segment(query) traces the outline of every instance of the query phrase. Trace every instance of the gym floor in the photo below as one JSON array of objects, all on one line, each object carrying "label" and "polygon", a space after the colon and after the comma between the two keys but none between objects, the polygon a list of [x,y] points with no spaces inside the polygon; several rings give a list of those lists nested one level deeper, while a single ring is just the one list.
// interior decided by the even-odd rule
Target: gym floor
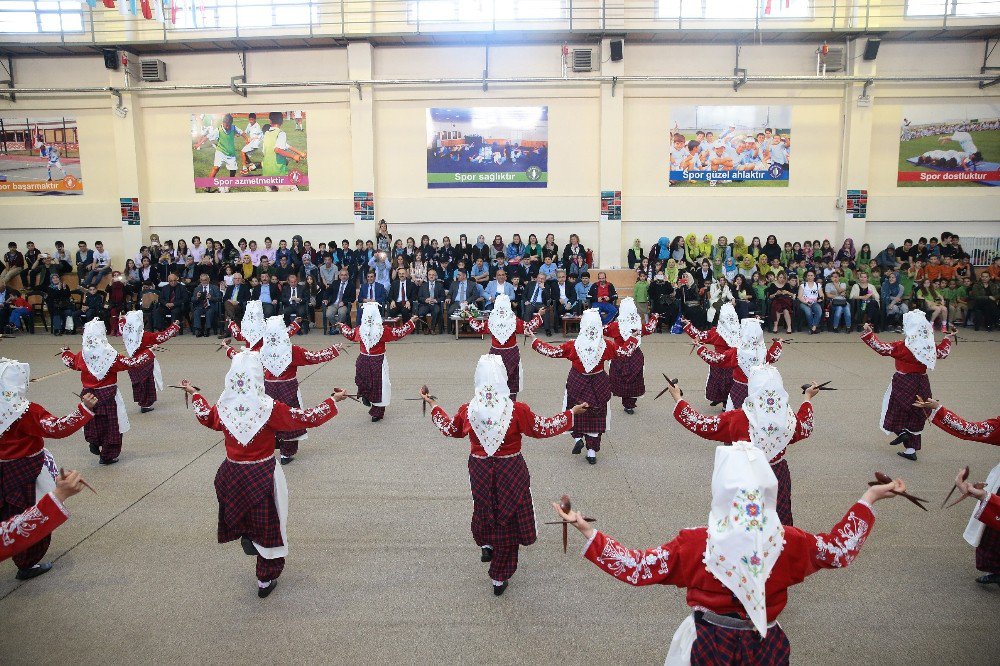
[{"label": "gym floor", "polygon": [[[414,402],[403,402],[427,382],[449,414],[471,397],[474,366],[489,342],[416,335],[388,347],[394,398],[384,421],[373,425],[362,405],[346,400],[335,420],[312,433],[286,471],[290,491],[289,557],[277,591],[265,600],[257,598],[253,564],[237,543],[217,544],[214,474],[225,453],[219,434],[199,426],[178,390],[166,389],[152,413],[139,415],[126,374],[119,377],[132,424],[119,465],[101,467],[81,434],[47,444],[62,467],[81,470],[100,494],[84,492],[68,501],[72,519],[56,532],[48,556],[55,566],[47,575],[19,584],[11,561],[0,564],[0,660],[7,664],[276,662],[283,663],[662,663],[674,630],[688,612],[683,589],[663,587],[635,590],[605,575],[579,555],[584,540],[574,531],[564,556],[559,527],[540,525],[537,544],[521,550],[519,569],[503,597],[495,598],[469,529],[472,505],[466,464],[469,441],[443,438]],[[827,531],[862,493],[875,470],[905,478],[913,493],[930,500],[928,514],[902,499],[879,503],[873,533],[856,561],[846,570],[821,571],[791,592],[780,621],[791,640],[794,664],[963,664],[995,662],[1000,650],[1000,587],[977,586],[973,549],[961,539],[973,502],[948,510],[938,509],[959,467],[969,464],[978,481],[999,461],[997,448],[959,441],[928,425],[918,463],[902,460],[876,425],[883,393],[893,371],[892,360],[875,355],[854,335],[796,335],[777,365],[796,407],[802,382],[831,380],[838,390],[817,396],[815,435],[789,450],[796,526],[814,532]],[[566,492],[609,533],[631,548],[660,545],[686,526],[704,525],[709,511],[713,445],[683,430],[671,417],[671,397],[651,400],[663,386],[661,371],[678,378],[695,407],[714,414],[703,395],[706,365],[689,351],[686,336],[655,335],[645,338],[647,394],[632,417],[612,402],[612,424],[595,467],[570,453],[572,439],[525,440],[538,521],[552,519],[551,502]],[[995,334],[969,332],[931,376],[935,395],[968,419],[997,415],[996,377],[999,367]],[[167,384],[189,377],[214,403],[229,364],[213,340],[186,335],[170,341],[160,358]],[[537,412],[550,416],[560,408],[569,362],[541,357],[522,347],[527,388],[519,396]],[[78,351],[80,338],[40,334],[1,341],[0,354],[31,363],[36,379],[65,369],[54,355],[62,342]],[[355,345],[348,356],[298,372],[308,407],[338,387],[353,387]],[[80,386],[77,372],[65,372],[32,384],[29,397],[60,416],[72,408]],[[313,333],[293,341],[312,349],[344,340]]]}]

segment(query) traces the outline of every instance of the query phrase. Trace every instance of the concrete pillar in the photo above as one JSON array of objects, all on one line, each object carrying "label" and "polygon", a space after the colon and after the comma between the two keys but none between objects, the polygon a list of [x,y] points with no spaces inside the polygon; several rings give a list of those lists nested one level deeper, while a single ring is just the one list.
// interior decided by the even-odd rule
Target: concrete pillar
[{"label": "concrete pillar", "polygon": [[[141,96],[122,90],[121,110],[117,98],[111,97],[109,103],[113,126],[113,136],[115,156],[114,164],[118,196],[122,198],[138,197],[139,201],[141,225],[132,226],[122,223],[120,238],[104,241],[118,246],[118,252],[112,252],[114,260],[113,266],[117,269],[123,268],[125,259],[121,252],[133,252],[148,240],[148,230],[151,223],[149,216],[146,166],[147,162],[144,156],[144,144],[142,140],[142,113]],[[109,85],[121,89],[123,85],[123,72],[109,72]],[[116,208],[109,211],[109,215],[120,216]],[[135,57],[130,54],[129,61]],[[122,118],[123,109],[127,109]]]},{"label": "concrete pillar", "polygon": [[[600,97],[601,106],[600,129],[600,190],[622,190],[623,178],[625,127],[624,129],[624,84],[601,83]],[[596,249],[596,261],[601,268],[620,267],[623,263],[622,220],[599,221],[598,245]],[[624,61],[610,62],[610,38],[604,38],[601,44],[601,74],[605,76],[620,76],[624,74]],[[599,207],[595,211],[596,216],[600,214]],[[623,215],[627,213],[623,205]]]},{"label": "concrete pillar", "polygon": [[[373,86],[369,85],[362,85],[360,91],[356,87],[350,90],[350,112],[352,176],[353,191],[376,192],[375,183],[375,163]],[[348,61],[349,77],[353,80],[373,80],[373,46],[367,42],[350,42],[348,46]],[[360,221],[355,218],[354,238],[374,238],[378,215],[376,209],[376,221]],[[375,204],[377,210],[378,202],[376,195]]]},{"label": "concrete pillar", "polygon": [[[859,104],[859,99],[865,91],[864,83],[846,85],[844,100],[844,110],[845,116],[843,141],[843,161],[841,167],[841,191],[836,194],[844,203],[839,212],[837,219],[837,243],[848,237],[853,238],[857,247],[865,242],[866,230],[866,219],[857,219],[848,215],[846,207],[846,196],[849,189],[869,190],[869,174],[871,158],[871,145],[874,95],[876,91],[874,86],[870,86],[867,91],[870,101]],[[858,76],[875,76],[875,61],[866,61],[856,60],[854,71]],[[856,42],[851,47],[850,55],[863,48],[863,44]]]}]

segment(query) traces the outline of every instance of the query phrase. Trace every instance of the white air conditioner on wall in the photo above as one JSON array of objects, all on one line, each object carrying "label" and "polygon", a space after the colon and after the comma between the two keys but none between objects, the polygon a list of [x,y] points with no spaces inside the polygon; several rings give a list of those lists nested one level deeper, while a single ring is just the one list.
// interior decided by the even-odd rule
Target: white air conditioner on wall
[{"label": "white air conditioner on wall", "polygon": [[572,49],[572,70],[575,72],[590,72],[594,70],[593,63],[593,53],[592,49]]},{"label": "white air conditioner on wall", "polygon": [[163,82],[167,81],[166,70],[165,64],[162,60],[156,59],[142,59],[140,62],[140,76],[142,81],[149,82]]}]

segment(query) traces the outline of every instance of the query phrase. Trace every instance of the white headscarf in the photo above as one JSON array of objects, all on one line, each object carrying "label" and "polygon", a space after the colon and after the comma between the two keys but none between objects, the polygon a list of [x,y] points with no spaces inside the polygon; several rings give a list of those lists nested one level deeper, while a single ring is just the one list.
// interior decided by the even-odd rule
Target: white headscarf
[{"label": "white headscarf", "polygon": [[108,341],[106,335],[106,328],[104,322],[98,319],[93,319],[84,326],[82,345],[82,355],[88,370],[96,379],[102,380],[117,358],[118,354]]},{"label": "white headscarf", "polygon": [[125,323],[122,329],[122,335],[124,346],[129,357],[134,356],[142,342],[143,335],[145,331],[144,327],[143,314],[141,310],[133,310],[128,312],[125,318]]},{"label": "white headscarf", "polygon": [[292,361],[292,347],[284,321],[281,315],[269,317],[266,321],[262,347],[260,352],[262,365],[273,375],[277,377],[284,373]]},{"label": "white headscarf", "polygon": [[580,332],[574,344],[577,354],[587,373],[591,372],[602,360],[606,347],[606,343],[603,337],[603,326],[598,309],[591,308],[583,312],[580,324]]},{"label": "white headscarf", "polygon": [[755,318],[748,317],[740,322],[740,337],[737,349],[737,356],[738,364],[743,373],[748,376],[756,366],[766,364],[767,350],[763,338],[763,332],[760,321]]},{"label": "white headscarf", "polygon": [[475,374],[475,395],[468,405],[467,411],[470,425],[488,456],[492,456],[501,446],[506,436],[513,414],[514,401],[510,399],[506,369],[500,356],[489,354],[480,357]]},{"label": "white headscarf", "polygon": [[720,279],[711,284],[709,292],[709,307],[706,312],[708,319],[710,320],[714,319],[716,310],[715,304],[720,300],[724,300],[724,302],[728,302],[732,299],[732,295],[728,285],[723,286]]},{"label": "white headscarf", "polygon": [[367,302],[362,305],[362,317],[360,329],[360,337],[366,349],[370,351],[381,339],[383,335],[383,324],[381,315],[377,303],[371,302]]},{"label": "white headscarf", "polygon": [[262,306],[262,302],[257,300],[251,300],[246,303],[244,315],[240,324],[240,332],[249,347],[253,347],[260,341],[264,334],[265,322]]},{"label": "white headscarf", "polygon": [[509,297],[505,294],[500,294],[495,297],[494,307],[489,316],[489,327],[491,335],[497,339],[501,344],[505,344],[516,331],[517,318],[511,307],[511,302]]},{"label": "white headscarf", "polygon": [[767,614],[765,584],[783,548],[784,531],[776,511],[777,480],[764,454],[747,443],[738,442],[730,446],[717,446],[712,483],[713,500],[707,528],[708,537],[703,559],[706,569],[726,587],[743,606],[756,629],[763,637],[767,630]]},{"label": "white headscarf", "polygon": [[770,462],[787,447],[795,432],[797,424],[796,415],[788,405],[788,395],[784,388],[780,372],[772,365],[766,364],[753,369],[748,376],[748,396],[744,402],[742,408],[749,422],[749,433],[751,443],[763,452]]},{"label": "white headscarf", "polygon": [[730,348],[735,348],[739,345],[740,333],[740,322],[735,308],[732,302],[726,302],[720,308],[720,313],[718,322],[716,326],[716,330]]},{"label": "white headscarf", "polygon": [[26,399],[27,386],[30,380],[30,368],[28,364],[5,358],[0,358],[0,434],[6,432],[12,424],[20,418],[28,408],[30,403]]},{"label": "white headscarf", "polygon": [[641,337],[642,321],[632,297],[625,297],[620,303],[617,319],[620,333],[622,338],[627,341],[631,338],[637,338],[637,344],[641,344]]},{"label": "white headscarf", "polygon": [[217,403],[217,412],[227,431],[243,446],[247,446],[268,421],[275,401],[264,393],[264,371],[258,354],[245,350],[235,354],[225,380],[225,388]]},{"label": "white headscarf", "polygon": [[937,352],[934,340],[933,327],[921,310],[912,310],[903,315],[904,344],[919,362],[926,366],[927,370],[934,370],[937,358]]}]

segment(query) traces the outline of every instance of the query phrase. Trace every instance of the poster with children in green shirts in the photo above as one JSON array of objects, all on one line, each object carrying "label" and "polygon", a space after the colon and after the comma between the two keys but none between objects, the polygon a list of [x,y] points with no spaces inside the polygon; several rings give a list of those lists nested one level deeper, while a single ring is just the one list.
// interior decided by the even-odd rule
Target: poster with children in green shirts
[{"label": "poster with children in green shirts", "polygon": [[235,111],[219,113],[211,112],[191,114],[191,135],[195,192],[199,193],[270,192],[304,191],[309,189],[307,154],[307,120],[305,111]]}]

